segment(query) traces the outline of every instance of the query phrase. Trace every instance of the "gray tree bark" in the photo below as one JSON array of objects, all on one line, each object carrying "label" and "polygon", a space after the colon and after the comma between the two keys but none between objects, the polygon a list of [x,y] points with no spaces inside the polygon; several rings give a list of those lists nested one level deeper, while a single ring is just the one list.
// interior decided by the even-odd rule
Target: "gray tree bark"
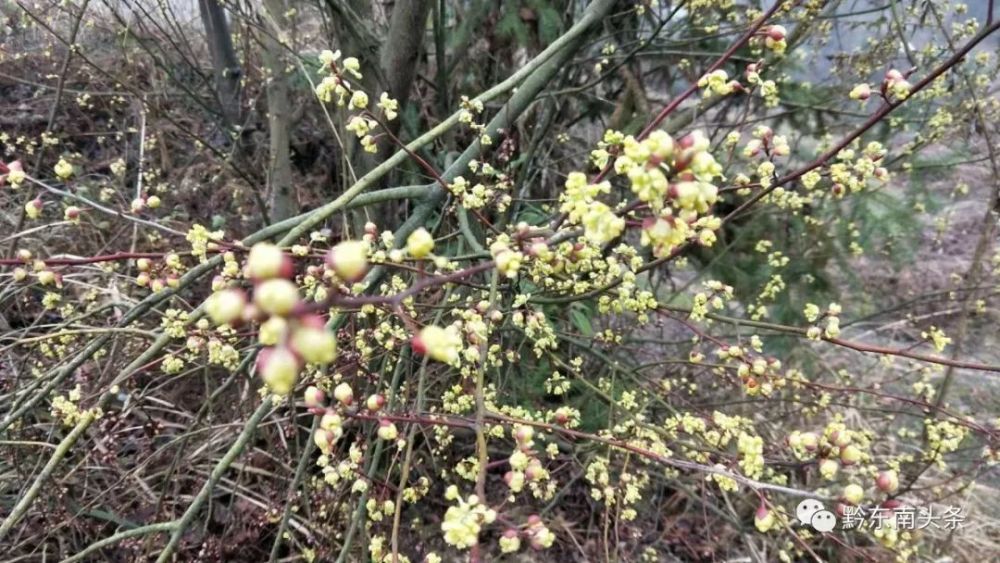
[{"label": "gray tree bark", "polygon": [[[270,33],[263,36],[263,56],[268,75],[266,88],[269,132],[268,201],[268,213],[271,220],[277,222],[297,214],[299,210],[292,181],[292,173],[290,157],[290,131],[292,112],[288,72],[288,60],[279,38]],[[265,0],[265,6],[269,14],[283,31],[288,28],[285,16],[287,8],[283,0]]]},{"label": "gray tree bark", "polygon": [[[418,58],[420,53],[426,29],[427,17],[432,3],[428,0],[397,0],[391,14],[389,30],[381,52],[381,68],[386,80],[386,90],[391,97],[399,101],[401,112],[407,101],[416,72]],[[391,126],[394,132],[399,128],[399,121],[394,121]]]},{"label": "gray tree bark", "polygon": [[216,91],[225,125],[231,127],[240,121],[240,91],[241,69],[236,55],[224,9],[217,0],[199,0],[199,9],[206,35],[214,71]]}]

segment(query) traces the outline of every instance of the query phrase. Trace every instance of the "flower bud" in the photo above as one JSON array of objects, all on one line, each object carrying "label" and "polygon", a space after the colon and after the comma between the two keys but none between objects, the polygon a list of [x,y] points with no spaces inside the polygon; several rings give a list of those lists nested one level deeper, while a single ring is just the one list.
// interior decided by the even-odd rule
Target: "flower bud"
[{"label": "flower bud", "polygon": [[869,84],[864,83],[862,84],[858,84],[852,88],[852,89],[849,93],[849,98],[855,100],[864,101],[870,98],[871,94],[871,88]]},{"label": "flower bud", "polygon": [[398,431],[395,425],[391,421],[383,419],[379,423],[379,427],[377,431],[377,434],[380,439],[388,441],[395,440],[398,436]]},{"label": "flower bud", "polygon": [[367,398],[366,403],[366,408],[372,412],[376,412],[384,406],[385,402],[385,397],[380,394],[372,394]]},{"label": "flower bud", "polygon": [[788,437],[787,435],[786,441],[789,447],[794,448],[792,449],[802,446],[802,436],[800,432],[794,430]]},{"label": "flower bud", "polygon": [[878,489],[885,493],[891,494],[897,492],[899,485],[899,481],[897,472],[893,470],[884,470],[879,473],[876,479],[876,485]]},{"label": "flower bud", "polygon": [[259,322],[266,318],[264,314],[257,305],[249,302],[244,309],[242,317],[244,322]]},{"label": "flower bud", "polygon": [[130,207],[132,213],[140,213],[146,206],[146,200],[140,197],[132,200]]},{"label": "flower bud", "polygon": [[315,412],[324,408],[326,401],[326,395],[322,390],[315,386],[308,386],[304,393],[304,401],[307,407]]},{"label": "flower bud", "polygon": [[521,546],[521,542],[518,531],[512,528],[508,528],[502,535],[499,541],[502,553],[512,553],[518,551]]},{"label": "flower bud", "polygon": [[343,420],[341,416],[332,411],[326,411],[321,417],[319,426],[323,429],[338,434],[342,432]]},{"label": "flower bud", "polygon": [[139,271],[144,272],[149,272],[151,265],[151,261],[147,258],[140,258],[136,260],[136,266]]},{"label": "flower bud", "polygon": [[52,284],[56,281],[56,277],[55,273],[50,270],[42,270],[37,273],[37,278],[39,283],[43,285],[48,285]]},{"label": "flower bud", "polygon": [[862,457],[862,453],[856,446],[848,445],[840,449],[840,456],[841,462],[845,465],[852,465],[860,461]]},{"label": "flower bud", "polygon": [[258,341],[265,346],[273,346],[278,344],[284,342],[288,334],[288,322],[285,318],[277,316],[272,316],[261,324],[258,333]]},{"label": "flower bud", "polygon": [[149,274],[145,272],[140,272],[136,277],[135,282],[137,286],[143,287],[147,287],[150,283],[151,279]]},{"label": "flower bud", "polygon": [[524,446],[529,445],[532,440],[534,432],[533,428],[529,426],[518,426],[514,433],[514,436],[519,445]]},{"label": "flower bud", "polygon": [[247,275],[254,280],[265,280],[277,277],[291,277],[293,268],[291,261],[278,246],[268,243],[262,242],[254,245],[251,249],[248,256],[246,266]]},{"label": "flower bud", "polygon": [[327,264],[342,281],[351,282],[360,280],[364,275],[368,266],[368,244],[362,241],[343,241],[329,250],[326,259]]},{"label": "flower bud", "polygon": [[43,206],[43,202],[40,198],[36,198],[26,203],[24,209],[26,214],[28,218],[33,219],[37,218],[40,214]]},{"label": "flower bud", "polygon": [[421,329],[420,333],[412,339],[411,344],[413,349],[417,354],[430,356],[431,358],[441,362],[450,364],[457,361],[462,347],[461,336],[453,331],[433,325],[429,325]]},{"label": "flower bud", "polygon": [[830,442],[837,447],[844,447],[848,445],[851,440],[851,436],[849,431],[845,430],[838,430],[831,433],[830,438]]},{"label": "flower bud", "polygon": [[568,411],[565,407],[559,407],[554,413],[553,419],[557,424],[562,425],[566,425],[570,420],[570,415]]},{"label": "flower bud", "polygon": [[532,458],[528,464],[524,471],[524,476],[530,481],[534,482],[545,478],[548,474],[548,473],[537,458]]},{"label": "flower bud", "polygon": [[14,269],[13,274],[13,278],[16,282],[20,282],[27,278],[28,274],[27,270],[19,267]]},{"label": "flower bud", "polygon": [[295,284],[288,280],[280,278],[274,278],[260,283],[254,290],[254,302],[262,311],[274,315],[287,316],[299,302],[298,288]]},{"label": "flower bud", "polygon": [[509,471],[504,474],[504,480],[508,487],[515,493],[519,492],[523,489],[525,481],[525,474],[520,471]]},{"label": "flower bud", "polygon": [[295,384],[300,366],[295,354],[285,347],[275,347],[262,350],[258,358],[258,369],[264,382],[272,392],[278,395],[286,395],[291,391]]},{"label": "flower bud", "polygon": [[809,451],[814,451],[818,446],[818,438],[816,434],[812,432],[801,433],[801,443],[804,448]]},{"label": "flower bud", "polygon": [[333,392],[333,395],[336,400],[345,406],[350,405],[353,401],[353,389],[346,383],[342,382],[336,386]]},{"label": "flower bud", "polygon": [[408,236],[407,241],[407,250],[411,257],[418,259],[424,258],[432,252],[434,247],[434,240],[432,235],[425,229],[422,226]]},{"label": "flower bud", "polygon": [[323,328],[300,326],[293,331],[291,338],[291,346],[306,362],[314,364],[330,364],[337,356],[337,344],[335,335],[330,331]]},{"label": "flower bud", "polygon": [[66,160],[61,157],[54,167],[54,170],[58,178],[65,181],[69,179],[73,175],[74,171],[72,164]]},{"label": "flower bud", "polygon": [[23,249],[18,249],[17,254],[17,258],[23,262],[28,263],[32,258],[32,254],[30,250],[21,248]]},{"label": "flower bud", "polygon": [[[211,294],[205,303],[205,309],[210,318],[216,325],[231,324],[241,319],[247,300],[244,292],[237,289],[228,289]],[[149,276],[143,273],[141,275]]]},{"label": "flower bud", "polygon": [[835,460],[829,459],[823,459],[818,466],[819,472],[824,479],[829,480],[833,480],[835,477],[839,469],[839,465]]},{"label": "flower bud", "polygon": [[79,219],[81,211],[79,207],[75,206],[70,206],[65,209],[64,214],[64,220],[73,222],[77,222]]},{"label": "flower bud", "polygon": [[785,27],[781,25],[772,25],[767,28],[766,34],[768,38],[774,41],[780,41],[785,39],[787,32]]},{"label": "flower bud", "polygon": [[313,436],[314,442],[323,454],[328,454],[331,452],[333,443],[335,442],[337,438],[336,434],[328,430],[321,428],[317,428]]},{"label": "flower bud", "polygon": [[775,517],[773,513],[762,500],[758,508],[755,513],[754,522],[755,526],[759,532],[764,533],[768,532],[772,528],[775,523]]},{"label": "flower bud", "polygon": [[151,209],[155,209],[159,207],[161,203],[161,199],[155,195],[153,195],[148,197],[146,201],[146,205]]},{"label": "flower bud", "polygon": [[541,550],[550,547],[554,542],[555,536],[548,528],[544,526],[539,519],[537,524],[532,524],[528,532],[531,547],[536,550]]},{"label": "flower bud", "polygon": [[843,500],[852,505],[857,505],[864,499],[864,491],[861,486],[852,483],[844,487],[842,495]]}]

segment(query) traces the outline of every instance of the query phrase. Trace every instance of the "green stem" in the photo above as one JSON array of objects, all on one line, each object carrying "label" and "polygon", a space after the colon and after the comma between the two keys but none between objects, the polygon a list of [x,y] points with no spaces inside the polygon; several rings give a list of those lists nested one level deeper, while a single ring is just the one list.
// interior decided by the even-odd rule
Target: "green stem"
[{"label": "green stem", "polygon": [[169,521],[171,522],[156,523],[122,531],[93,543],[74,555],[63,560],[61,563],[72,563],[85,560],[90,555],[104,548],[118,543],[126,539],[160,533],[169,532],[175,530],[178,525],[178,521]]},{"label": "green stem", "polygon": [[229,467],[241,453],[252,437],[255,430],[264,417],[271,411],[273,397],[266,397],[248,421],[243,430],[234,443],[213,469],[207,481],[178,522],[167,544],[157,559],[157,563],[165,563],[170,560],[171,556],[179,543],[187,527],[193,522],[201,507],[210,496],[215,486]]}]

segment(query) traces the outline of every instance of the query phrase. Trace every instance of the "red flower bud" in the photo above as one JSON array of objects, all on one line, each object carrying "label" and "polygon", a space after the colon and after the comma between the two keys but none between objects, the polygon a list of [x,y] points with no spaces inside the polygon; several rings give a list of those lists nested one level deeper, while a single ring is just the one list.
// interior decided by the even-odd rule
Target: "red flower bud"
[{"label": "red flower bud", "polygon": [[380,394],[372,394],[367,398],[366,403],[366,407],[369,411],[376,412],[381,409],[384,405],[386,400],[384,396]]},{"label": "red flower bud", "polygon": [[886,470],[879,473],[876,479],[876,485],[882,492],[890,494],[895,493],[899,486],[899,481],[897,472],[893,470]]}]

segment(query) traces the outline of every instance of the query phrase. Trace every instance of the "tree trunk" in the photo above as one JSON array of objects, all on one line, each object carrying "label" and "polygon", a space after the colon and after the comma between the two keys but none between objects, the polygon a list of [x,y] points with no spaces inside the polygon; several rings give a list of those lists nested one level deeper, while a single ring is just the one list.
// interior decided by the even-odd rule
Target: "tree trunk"
[{"label": "tree trunk", "polygon": [[[288,61],[279,38],[272,33],[266,33],[262,38],[264,60],[268,74],[266,91],[267,99],[269,134],[269,154],[268,177],[269,197],[268,201],[269,217],[274,223],[292,216],[298,212],[298,206],[292,183],[292,174],[290,158],[290,128],[292,111],[287,67]],[[266,0],[265,6],[269,14],[275,21],[279,29],[287,30],[285,14],[287,8],[282,0]]]},{"label": "tree trunk", "polygon": [[[418,60],[426,29],[427,17],[431,4],[429,0],[397,0],[392,11],[388,34],[381,53],[381,70],[386,79],[386,90],[391,97],[399,101],[401,111],[406,103],[416,72]],[[394,132],[398,130],[399,119],[390,124]]]},{"label": "tree trunk", "polygon": [[230,127],[240,122],[240,99],[239,94],[241,75],[240,65],[235,53],[225,11],[217,0],[199,0],[199,8],[206,35],[214,71],[216,92],[225,124]]}]

